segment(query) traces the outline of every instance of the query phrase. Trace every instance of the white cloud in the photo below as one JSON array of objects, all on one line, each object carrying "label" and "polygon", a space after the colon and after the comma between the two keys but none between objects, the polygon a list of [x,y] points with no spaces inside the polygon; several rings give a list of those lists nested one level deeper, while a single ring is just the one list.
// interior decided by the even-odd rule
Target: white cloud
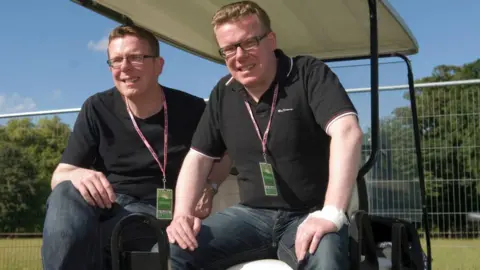
[{"label": "white cloud", "polygon": [[12,113],[32,111],[36,109],[37,106],[33,99],[28,97],[23,97],[18,94],[19,93],[14,93],[9,96],[7,95],[0,95],[0,113]]},{"label": "white cloud", "polygon": [[96,41],[90,40],[87,45],[88,49],[95,51],[106,52],[106,51],[108,47],[108,37],[105,37],[100,40]]}]

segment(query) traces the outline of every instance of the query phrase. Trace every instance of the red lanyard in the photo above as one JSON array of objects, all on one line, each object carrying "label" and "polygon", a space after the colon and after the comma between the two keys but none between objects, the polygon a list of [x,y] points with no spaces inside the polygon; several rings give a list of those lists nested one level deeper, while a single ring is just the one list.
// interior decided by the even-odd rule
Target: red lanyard
[{"label": "red lanyard", "polygon": [[276,105],[278,93],[278,84],[277,84],[274,90],[274,94],[271,109],[270,115],[266,130],[265,131],[263,137],[261,136],[259,127],[258,126],[253,115],[253,113],[247,101],[244,101],[251,118],[253,124],[256,130],[258,136],[262,144],[262,148],[263,156],[265,160],[266,163],[267,161],[267,155],[266,153],[268,133],[269,133],[273,116],[273,115]]},{"label": "red lanyard", "polygon": [[127,106],[127,110],[129,114],[133,124],[137,132],[155,160],[158,164],[163,174],[163,187],[165,190],[166,186],[166,167],[167,161],[168,139],[168,116],[167,105],[165,96],[162,91],[163,100],[164,118],[164,166],[161,164],[157,155],[146,139],[143,134],[139,128],[129,107],[128,102],[127,100],[126,102]]}]

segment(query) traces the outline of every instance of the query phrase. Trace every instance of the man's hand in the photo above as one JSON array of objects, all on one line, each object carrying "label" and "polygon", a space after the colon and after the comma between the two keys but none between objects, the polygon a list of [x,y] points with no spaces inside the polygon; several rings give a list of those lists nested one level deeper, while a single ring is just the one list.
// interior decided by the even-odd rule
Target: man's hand
[{"label": "man's hand", "polygon": [[69,178],[76,189],[80,192],[83,197],[89,204],[93,206],[97,206],[101,208],[111,208],[112,203],[114,203],[116,198],[115,194],[111,185],[104,175],[100,172],[95,171],[81,168],[78,168],[72,171]]},{"label": "man's hand", "polygon": [[296,236],[295,245],[295,250],[298,262],[304,259],[307,251],[308,250],[310,254],[313,254],[316,250],[321,239],[325,234],[338,231],[336,225],[332,222],[322,218],[308,216],[301,225],[299,225]]},{"label": "man's hand", "polygon": [[172,221],[166,230],[169,240],[171,244],[177,243],[183,250],[187,248],[191,251],[198,247],[198,243],[196,239],[196,236],[200,230],[201,224],[201,220],[197,217],[190,215],[179,215],[174,217]]}]

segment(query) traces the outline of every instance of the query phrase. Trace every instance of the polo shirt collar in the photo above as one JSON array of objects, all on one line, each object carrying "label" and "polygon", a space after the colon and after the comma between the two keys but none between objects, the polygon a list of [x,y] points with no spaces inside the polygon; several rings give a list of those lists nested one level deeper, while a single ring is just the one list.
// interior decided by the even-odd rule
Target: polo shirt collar
[{"label": "polo shirt collar", "polygon": [[[123,118],[130,119],[130,115],[128,113],[125,102],[119,90],[114,86],[112,89],[113,89],[114,102],[113,103],[114,109],[113,109],[115,113]],[[170,89],[160,84],[160,85],[163,89],[165,97],[168,103],[170,99]]]},{"label": "polo shirt collar", "polygon": [[[284,52],[280,49],[276,49],[274,52],[277,59],[277,69],[274,81],[272,83],[273,86],[276,82],[282,84],[285,82],[292,72],[293,66],[293,59],[284,54]],[[244,86],[232,77],[226,82],[226,86],[230,86],[232,91],[237,91],[245,89]]]}]

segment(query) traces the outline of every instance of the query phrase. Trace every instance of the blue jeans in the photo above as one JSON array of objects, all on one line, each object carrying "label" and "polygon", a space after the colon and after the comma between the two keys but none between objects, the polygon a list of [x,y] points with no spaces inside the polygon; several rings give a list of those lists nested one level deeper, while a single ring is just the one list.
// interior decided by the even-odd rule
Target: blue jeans
[{"label": "blue jeans", "polygon": [[[307,216],[308,212],[294,212],[278,210],[256,209],[240,205],[236,205],[209,217],[202,222],[202,226],[197,238],[199,247],[193,251],[183,250],[177,245],[170,245],[172,269],[224,269],[243,262],[268,258],[275,258],[283,261],[294,269],[299,268],[295,253],[295,240],[297,228]],[[328,270],[349,269],[348,227],[344,226],[339,232],[327,234],[322,238],[315,253],[308,255],[302,269],[324,269]]]},{"label": "blue jeans", "polygon": [[[132,212],[140,212],[155,215],[155,209],[154,202],[144,202],[123,194],[117,194],[116,205],[110,209],[90,206],[70,181],[64,181],[57,185],[51,193],[47,201],[47,209],[43,232],[43,242],[41,250],[43,269],[48,270],[56,270],[65,269],[72,270],[83,269],[87,270],[108,269],[110,264],[110,237],[116,223],[122,218]],[[122,235],[124,250],[149,250],[155,242],[155,236],[153,231],[149,231],[137,224],[128,226]]]}]

